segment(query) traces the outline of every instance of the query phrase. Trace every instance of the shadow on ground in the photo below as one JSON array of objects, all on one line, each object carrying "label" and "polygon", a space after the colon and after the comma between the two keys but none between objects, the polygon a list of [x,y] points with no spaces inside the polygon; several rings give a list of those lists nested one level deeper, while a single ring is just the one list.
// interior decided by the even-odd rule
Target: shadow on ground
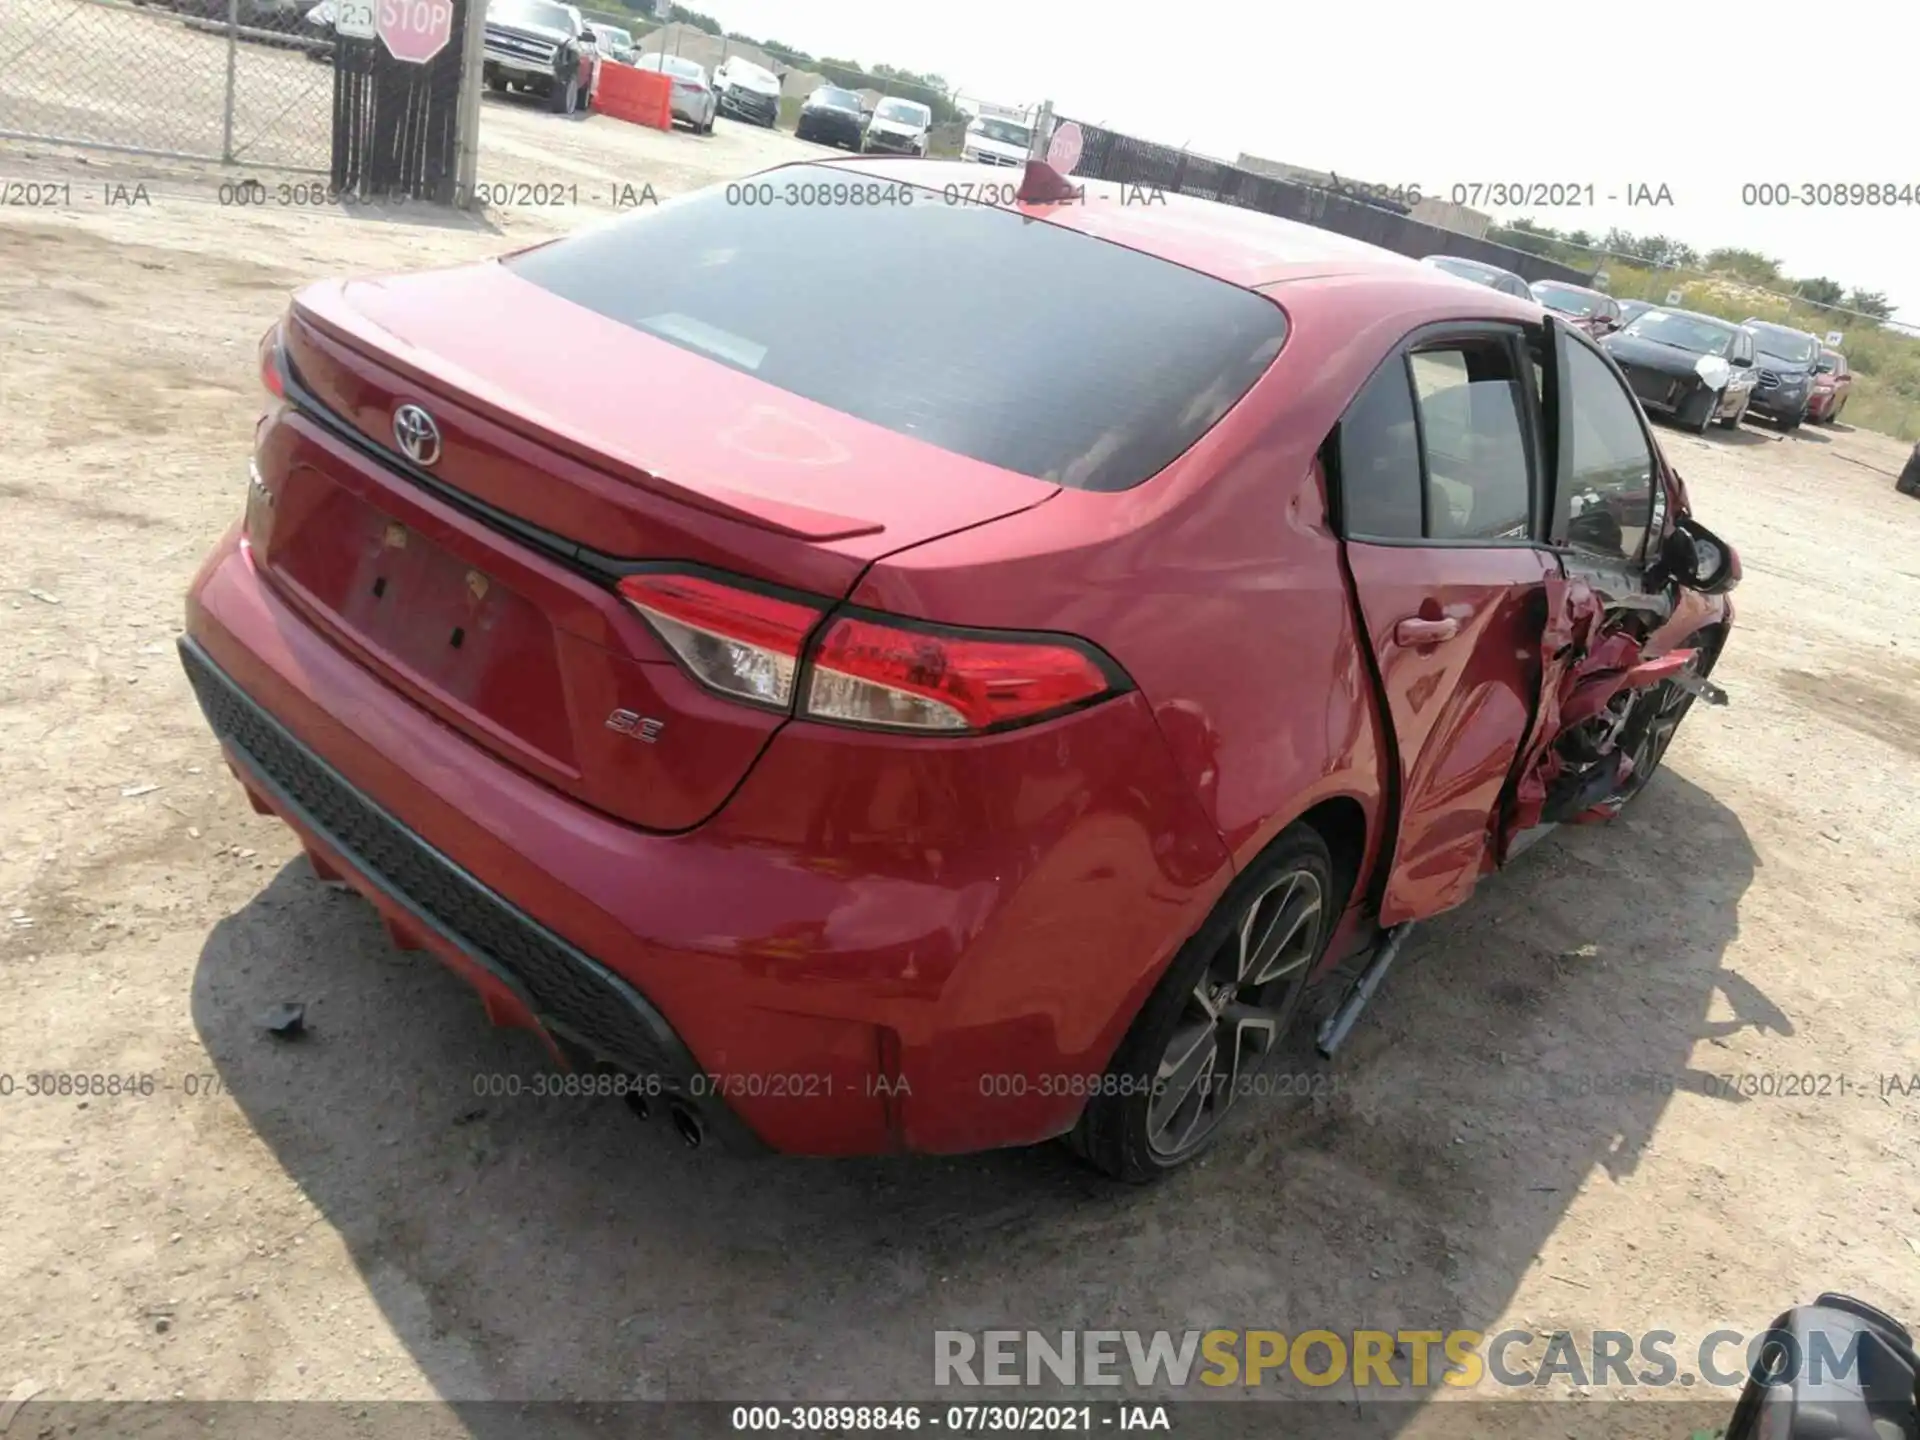
[{"label": "shadow on ground", "polygon": [[[1311,1100],[1257,1100],[1200,1166],[1149,1189],[1118,1188],[1083,1170],[1059,1147],[965,1158],[835,1162],[736,1159],[684,1150],[663,1125],[640,1123],[617,1102],[484,1098],[487,1075],[535,1076],[545,1062],[529,1038],[490,1030],[466,988],[424,956],[394,952],[370,909],[290,866],[207,938],[193,987],[193,1018],[231,1093],[287,1171],[343,1237],[387,1321],[476,1436],[504,1440],[525,1422],[481,1400],[1036,1398],[1032,1393],[935,1391],[931,1377],[936,1329],[1477,1328],[1499,1315],[1583,1184],[1634,1173],[1674,1092],[1710,1085],[1689,1063],[1698,1042],[1748,1027],[1790,1031],[1790,1021],[1722,959],[1758,861],[1737,816],[1670,770],[1614,826],[1560,831],[1411,941],[1393,978]],[[265,1006],[304,999],[313,1033],[301,1043],[274,1042],[257,1027]],[[1375,1424],[1392,1434],[1416,1408],[1405,1406]]]}]

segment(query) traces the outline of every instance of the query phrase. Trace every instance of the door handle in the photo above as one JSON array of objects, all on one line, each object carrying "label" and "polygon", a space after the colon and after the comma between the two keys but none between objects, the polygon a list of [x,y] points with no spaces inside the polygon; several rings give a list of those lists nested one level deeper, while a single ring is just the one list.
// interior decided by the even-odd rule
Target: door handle
[{"label": "door handle", "polygon": [[1441,619],[1407,618],[1397,622],[1392,635],[1396,644],[1411,648],[1437,644],[1457,637],[1461,627],[1458,618],[1449,617]]}]

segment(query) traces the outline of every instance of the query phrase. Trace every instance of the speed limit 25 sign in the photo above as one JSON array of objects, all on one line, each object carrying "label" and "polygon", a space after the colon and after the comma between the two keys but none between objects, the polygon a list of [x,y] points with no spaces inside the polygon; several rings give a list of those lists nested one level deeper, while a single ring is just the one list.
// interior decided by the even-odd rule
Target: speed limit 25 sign
[{"label": "speed limit 25 sign", "polygon": [[431,60],[450,42],[453,17],[453,0],[372,0],[377,10],[376,29],[379,38],[393,57],[402,62],[423,64]]}]

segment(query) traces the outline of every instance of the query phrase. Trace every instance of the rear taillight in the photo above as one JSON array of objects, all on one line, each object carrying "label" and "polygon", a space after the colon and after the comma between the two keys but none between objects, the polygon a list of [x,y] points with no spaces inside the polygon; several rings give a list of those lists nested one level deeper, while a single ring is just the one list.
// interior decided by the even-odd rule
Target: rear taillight
[{"label": "rear taillight", "polygon": [[275,496],[263,478],[256,462],[250,460],[248,466],[248,488],[244,511],[243,533],[250,544],[263,552],[270,543],[275,509]]},{"label": "rear taillight", "polygon": [[1093,647],[1068,636],[1006,636],[923,624],[865,611],[839,612],[821,627],[830,602],[791,599],[685,572],[649,572],[623,578],[618,587],[697,681],[717,693],[822,721],[905,732],[967,734],[1031,723],[1099,700],[1129,687],[1123,673]]},{"label": "rear taillight", "polygon": [[1074,708],[1109,693],[1115,687],[1106,670],[1083,647],[1064,641],[999,640],[934,629],[907,628],[880,620],[848,617],[832,621],[811,657],[803,712],[819,718],[909,730],[963,731],[993,729]]},{"label": "rear taillight", "polygon": [[287,397],[281,352],[280,328],[277,322],[263,335],[258,348],[260,376],[264,388],[274,399],[283,400]]},{"label": "rear taillight", "polygon": [[641,612],[694,678],[711,689],[734,698],[789,710],[803,643],[823,613],[809,605],[683,573],[651,572],[622,578],[619,593]]}]

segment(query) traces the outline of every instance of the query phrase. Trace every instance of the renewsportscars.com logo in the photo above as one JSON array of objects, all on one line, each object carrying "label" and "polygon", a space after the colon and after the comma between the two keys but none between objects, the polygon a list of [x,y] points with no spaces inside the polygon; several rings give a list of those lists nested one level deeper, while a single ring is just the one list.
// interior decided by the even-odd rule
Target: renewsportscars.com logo
[{"label": "renewsportscars.com logo", "polygon": [[1380,1393],[1432,1389],[1584,1387],[1740,1389],[1760,1367],[1771,1384],[1789,1383],[1804,1371],[1814,1382],[1855,1379],[1861,1335],[1814,1333],[1805,1348],[1783,1331],[1714,1330],[1688,1349],[1672,1331],[1595,1331],[1583,1338],[1570,1332],[1381,1329],[1280,1331],[1215,1329],[1206,1331],[1034,1330],[935,1331],[934,1382],[939,1387],[1106,1386],[1221,1388],[1288,1384]]}]

